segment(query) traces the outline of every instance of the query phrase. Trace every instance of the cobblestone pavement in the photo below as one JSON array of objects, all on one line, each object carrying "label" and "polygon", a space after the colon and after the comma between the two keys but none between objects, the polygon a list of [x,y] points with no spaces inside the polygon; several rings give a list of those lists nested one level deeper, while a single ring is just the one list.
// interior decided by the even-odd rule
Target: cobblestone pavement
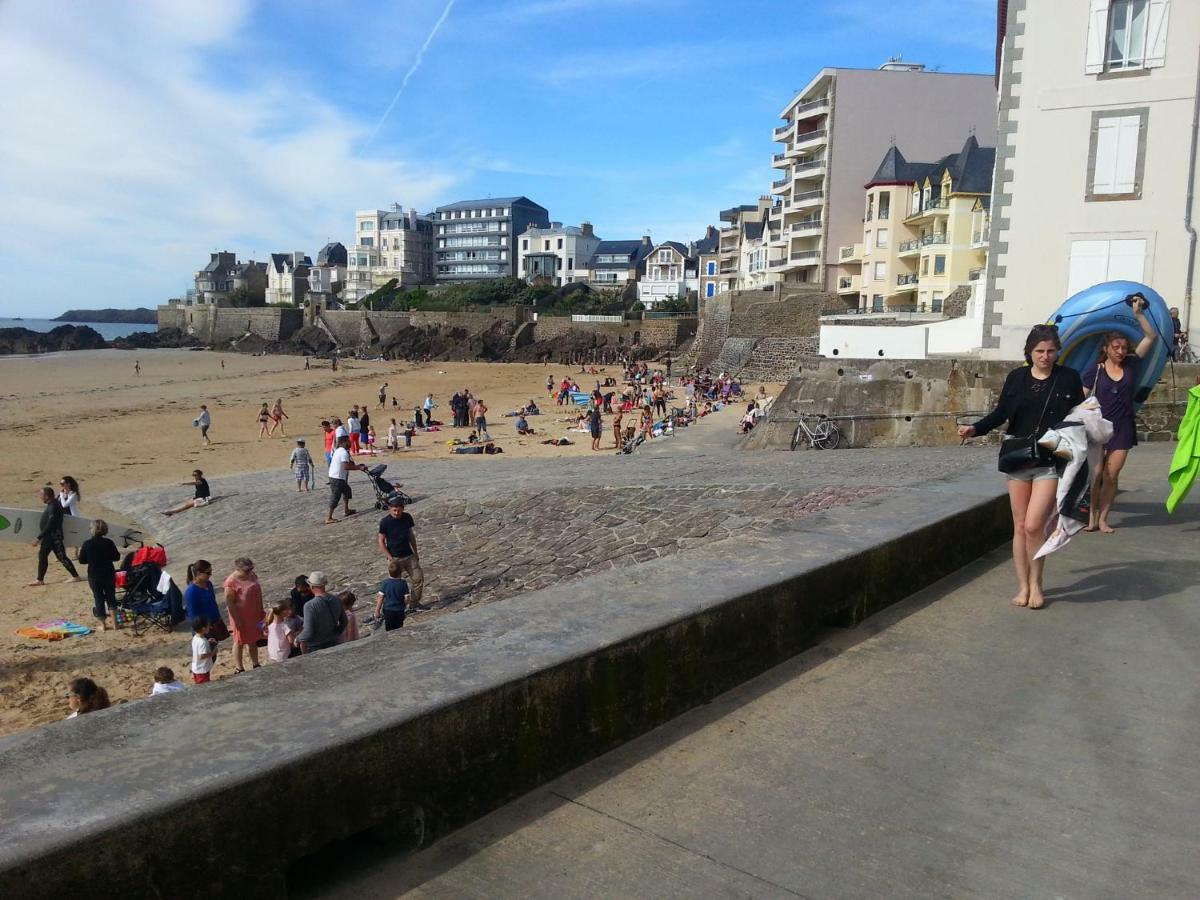
[{"label": "cobblestone pavement", "polygon": [[[957,476],[979,467],[981,449],[963,448],[815,452],[739,452],[729,431],[707,422],[677,437],[653,442],[632,457],[602,456],[549,462],[473,457],[438,460],[389,460],[389,476],[401,480],[417,502],[412,506],[426,586],[424,602],[435,606],[429,617],[606,570],[647,563],[672,554],[704,552],[705,547],[774,529],[796,528],[801,520],[832,508],[876,499],[904,487]],[[203,556],[224,576],[236,555],[253,557],[269,599],[287,592],[295,575],[322,568],[336,587],[360,593],[359,614],[368,615],[378,581],[386,575],[385,558],[376,543],[378,517],[365,476],[354,475],[356,516],[328,528],[320,525],[327,493],[295,494],[285,473],[256,473],[212,481],[216,503],[168,520],[156,512],[177,499],[178,488],[155,488],[109,496],[105,503],[156,529],[181,575],[186,561]]]}]

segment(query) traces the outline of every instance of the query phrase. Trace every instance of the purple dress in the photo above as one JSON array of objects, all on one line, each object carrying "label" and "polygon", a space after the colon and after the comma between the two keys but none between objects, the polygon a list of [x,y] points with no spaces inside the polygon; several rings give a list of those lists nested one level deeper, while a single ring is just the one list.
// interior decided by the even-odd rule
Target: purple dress
[{"label": "purple dress", "polygon": [[1135,424],[1134,385],[1138,377],[1140,359],[1131,353],[1122,362],[1123,376],[1119,381],[1114,381],[1108,374],[1103,365],[1099,364],[1084,376],[1083,383],[1098,398],[1103,417],[1113,423],[1113,435],[1105,447],[1107,451],[1128,450],[1137,444]]}]

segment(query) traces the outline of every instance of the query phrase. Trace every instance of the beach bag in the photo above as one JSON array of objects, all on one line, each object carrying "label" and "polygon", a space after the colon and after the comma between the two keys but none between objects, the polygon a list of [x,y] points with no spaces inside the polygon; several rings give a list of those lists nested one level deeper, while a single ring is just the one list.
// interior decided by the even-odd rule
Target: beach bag
[{"label": "beach bag", "polygon": [[1001,473],[1009,474],[1030,468],[1051,465],[1046,451],[1037,444],[1038,436],[1057,378],[1057,372],[1051,382],[1038,424],[1028,437],[1015,439],[1009,448],[1002,450],[997,467]]}]

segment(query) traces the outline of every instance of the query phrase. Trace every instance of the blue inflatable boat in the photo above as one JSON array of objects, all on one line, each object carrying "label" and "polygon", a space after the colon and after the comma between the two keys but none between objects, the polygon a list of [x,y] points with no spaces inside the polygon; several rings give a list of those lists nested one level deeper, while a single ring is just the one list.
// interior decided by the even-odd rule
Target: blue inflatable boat
[{"label": "blue inflatable boat", "polygon": [[1174,331],[1167,304],[1157,292],[1143,284],[1127,281],[1113,281],[1099,284],[1081,291],[1065,301],[1047,323],[1058,325],[1063,348],[1059,361],[1085,375],[1097,366],[1104,335],[1116,331],[1129,338],[1131,347],[1136,347],[1143,337],[1142,331],[1126,298],[1139,292],[1148,302],[1146,315],[1159,336],[1146,358],[1142,359],[1135,391],[1135,401],[1140,406],[1160,379],[1167,362],[1174,352]]}]

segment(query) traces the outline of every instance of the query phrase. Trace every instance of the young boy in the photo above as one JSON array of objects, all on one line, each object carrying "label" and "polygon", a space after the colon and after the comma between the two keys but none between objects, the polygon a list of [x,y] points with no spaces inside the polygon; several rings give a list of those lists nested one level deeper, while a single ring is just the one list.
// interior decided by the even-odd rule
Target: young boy
[{"label": "young boy", "polygon": [[292,451],[289,461],[289,466],[295,475],[298,491],[307,490],[312,491],[314,479],[311,455],[306,447],[305,438],[296,438],[296,446]]},{"label": "young boy", "polygon": [[176,678],[172,669],[163,665],[155,671],[154,682],[150,696],[182,691],[185,687]]},{"label": "young boy", "polygon": [[196,616],[192,621],[192,626],[194,634],[191,642],[192,654],[191,670],[193,674],[193,680],[196,685],[210,682],[212,669],[215,663],[217,641],[208,639],[210,624],[206,616]]},{"label": "young boy", "polygon": [[307,576],[301,575],[295,578],[294,583],[294,587],[289,595],[292,603],[293,615],[302,620],[304,615],[304,605],[314,596],[308,582]]},{"label": "young boy", "polygon": [[405,564],[401,559],[391,558],[388,564],[389,578],[380,583],[376,599],[375,616],[377,620],[382,617],[387,631],[403,627],[407,606],[407,596],[409,592],[408,582],[399,576],[405,571]]}]

